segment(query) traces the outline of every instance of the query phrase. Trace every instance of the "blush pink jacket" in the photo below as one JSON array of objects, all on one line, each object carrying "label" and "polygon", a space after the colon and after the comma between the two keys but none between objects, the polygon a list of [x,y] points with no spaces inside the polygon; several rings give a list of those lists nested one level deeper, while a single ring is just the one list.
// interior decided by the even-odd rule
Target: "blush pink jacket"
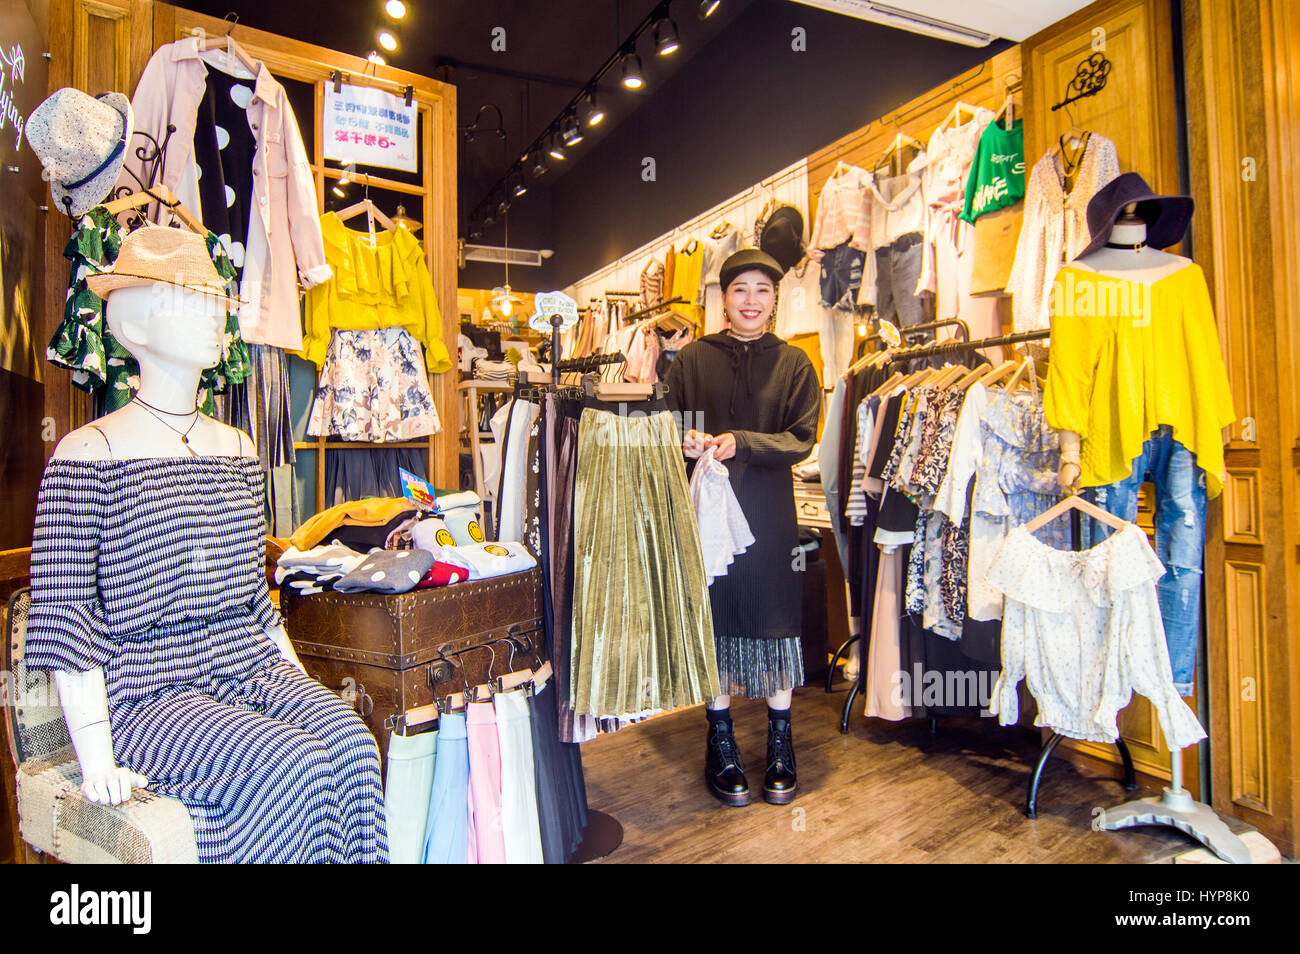
[{"label": "blush pink jacket", "polygon": [[[254,209],[247,237],[223,237],[228,244],[244,242],[240,326],[244,341],[298,351],[303,345],[297,286],[309,288],[333,277],[325,258],[314,180],[298,126],[282,85],[272,77],[265,65],[259,62],[254,95],[245,113],[257,144],[253,162]],[[167,146],[162,180],[186,206],[202,218],[193,152],[197,112],[205,91],[208,66],[200,56],[199,39],[187,38],[160,47],[149,60],[132,99],[136,129],[163,141],[169,123],[176,127]],[[142,163],[135,153],[138,142],[129,149],[126,166],[143,178]],[[140,188],[125,171],[117,184]],[[155,219],[164,223],[169,216],[159,207]],[[206,57],[224,57],[224,50],[206,53]],[[231,254],[238,265],[239,254]]]}]

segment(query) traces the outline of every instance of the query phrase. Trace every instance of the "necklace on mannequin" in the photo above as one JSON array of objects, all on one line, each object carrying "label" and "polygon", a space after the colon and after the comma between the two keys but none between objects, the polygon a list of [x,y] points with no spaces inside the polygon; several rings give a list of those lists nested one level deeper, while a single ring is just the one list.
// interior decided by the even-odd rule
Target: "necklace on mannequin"
[{"label": "necklace on mannequin", "polygon": [[180,436],[181,441],[191,456],[198,456],[196,451],[190,445],[188,436],[196,424],[200,414],[197,408],[193,411],[193,417],[188,428],[182,431],[171,424],[160,415],[165,414],[180,417],[188,415],[165,411],[149,404],[138,397],[134,397],[134,402],[139,404],[152,416],[162,424]]}]

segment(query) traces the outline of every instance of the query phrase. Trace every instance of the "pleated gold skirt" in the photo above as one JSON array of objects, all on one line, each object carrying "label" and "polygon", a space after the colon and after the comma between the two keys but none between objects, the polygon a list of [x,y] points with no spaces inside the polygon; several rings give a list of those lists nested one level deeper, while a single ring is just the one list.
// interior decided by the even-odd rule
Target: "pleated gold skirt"
[{"label": "pleated gold skirt", "polygon": [[581,415],[574,501],[574,561],[571,700],[576,713],[600,717],[622,716],[697,704],[720,695],[710,604],[701,549],[676,427],[669,412],[630,417],[587,407]]}]

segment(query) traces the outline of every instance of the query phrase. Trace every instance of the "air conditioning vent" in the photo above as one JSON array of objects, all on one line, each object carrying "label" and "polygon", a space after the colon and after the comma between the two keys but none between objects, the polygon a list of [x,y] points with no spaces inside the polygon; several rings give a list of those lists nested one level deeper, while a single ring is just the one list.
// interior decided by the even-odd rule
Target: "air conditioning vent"
[{"label": "air conditioning vent", "polygon": [[941,19],[917,13],[895,6],[870,0],[794,0],[806,5],[872,22],[975,47],[987,46],[997,35]]},{"label": "air conditioning vent", "polygon": [[467,244],[461,246],[461,262],[471,261],[500,264],[540,267],[544,257],[542,252],[536,250]]}]

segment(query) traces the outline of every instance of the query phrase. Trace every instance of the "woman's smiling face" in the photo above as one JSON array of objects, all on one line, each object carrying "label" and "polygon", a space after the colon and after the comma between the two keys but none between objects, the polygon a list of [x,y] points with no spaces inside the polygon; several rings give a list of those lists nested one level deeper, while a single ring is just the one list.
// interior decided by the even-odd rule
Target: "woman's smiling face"
[{"label": "woman's smiling face", "polygon": [[724,296],[724,309],[732,330],[742,336],[752,336],[764,331],[773,311],[776,293],[775,285],[771,277],[761,269],[751,269],[737,275],[728,286]]}]

